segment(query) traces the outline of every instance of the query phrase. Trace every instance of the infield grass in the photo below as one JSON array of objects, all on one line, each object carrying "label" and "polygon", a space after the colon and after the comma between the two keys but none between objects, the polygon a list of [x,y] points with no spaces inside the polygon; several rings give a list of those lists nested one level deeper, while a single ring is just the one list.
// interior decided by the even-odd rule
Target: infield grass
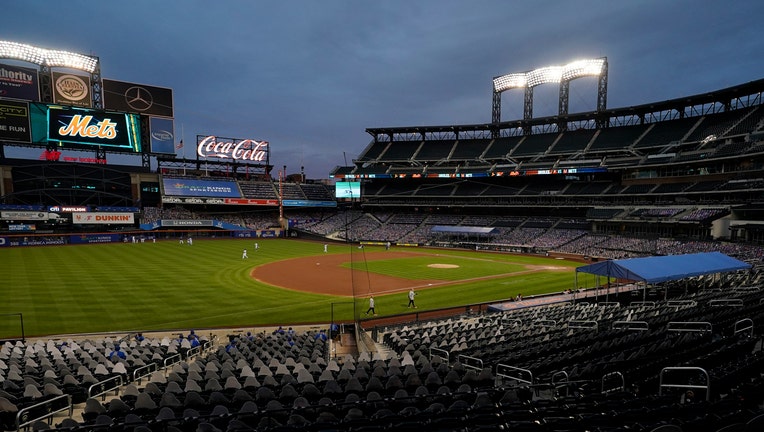
[{"label": "infield grass", "polygon": [[[297,240],[259,239],[260,250],[254,251],[254,240],[217,240],[197,239],[192,247],[169,240],[155,243],[0,248],[0,260],[4,282],[0,294],[0,338],[20,337],[19,318],[15,314],[22,313],[25,336],[85,333],[176,330],[329,322],[333,312],[335,319],[352,320],[353,309],[350,298],[285,290],[255,281],[249,276],[252,267],[272,261],[323,254],[322,244]],[[573,272],[547,271],[525,272],[524,264],[574,268],[578,264],[544,258],[459,250],[403,249],[430,254],[390,260],[358,260],[358,252],[347,266],[403,278],[447,281],[449,285],[418,291],[417,303],[420,311],[507,299],[521,293],[526,296],[572,288]],[[406,312],[406,294],[398,293],[376,297],[379,315],[391,315]],[[356,314],[366,311],[366,298],[358,292]],[[353,253],[353,247],[341,245],[331,249],[336,253]],[[431,268],[432,263],[455,265],[459,268]],[[250,257],[246,260],[240,258],[245,247]],[[369,252],[383,249],[366,246]]]}]

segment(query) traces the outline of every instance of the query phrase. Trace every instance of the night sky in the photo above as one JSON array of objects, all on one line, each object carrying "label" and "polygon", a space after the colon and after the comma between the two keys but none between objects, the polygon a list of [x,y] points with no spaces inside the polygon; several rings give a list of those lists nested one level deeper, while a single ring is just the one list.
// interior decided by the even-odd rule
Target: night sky
[{"label": "night sky", "polygon": [[[716,90],[764,78],[764,2],[758,1],[507,1],[394,0],[380,1],[295,0],[291,1],[68,1],[4,0],[0,6],[0,39],[100,57],[103,78],[173,88],[176,136],[187,144],[195,142],[197,134],[266,140],[271,143],[271,163],[294,174],[304,165],[307,178],[327,178],[332,168],[358,156],[371,140],[365,128],[485,123],[491,120],[492,77],[566,63],[582,58],[607,57],[609,65],[608,108],[620,108]],[[592,111],[596,106],[596,78],[586,78],[571,83],[569,112]],[[535,88],[534,116],[556,114],[558,87],[552,84]],[[502,121],[522,118],[522,91],[516,90],[503,93]],[[6,149],[6,156],[16,157],[14,151]],[[186,144],[189,158],[195,149]]]}]

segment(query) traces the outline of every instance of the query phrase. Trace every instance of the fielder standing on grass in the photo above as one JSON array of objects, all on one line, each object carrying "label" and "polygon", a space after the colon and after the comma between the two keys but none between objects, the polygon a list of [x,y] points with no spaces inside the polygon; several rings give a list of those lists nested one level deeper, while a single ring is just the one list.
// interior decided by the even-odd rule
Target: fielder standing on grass
[{"label": "fielder standing on grass", "polygon": [[408,294],[408,300],[409,300],[408,304],[408,308],[412,307],[416,309],[417,307],[415,304],[415,298],[417,294],[414,290],[415,289],[411,288]]}]

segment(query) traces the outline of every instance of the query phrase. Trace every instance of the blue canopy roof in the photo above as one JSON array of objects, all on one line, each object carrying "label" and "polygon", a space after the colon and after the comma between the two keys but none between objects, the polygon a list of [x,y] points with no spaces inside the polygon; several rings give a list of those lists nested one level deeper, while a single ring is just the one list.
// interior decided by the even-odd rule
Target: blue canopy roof
[{"label": "blue canopy roof", "polygon": [[728,256],[719,252],[704,253],[610,260],[576,268],[576,272],[580,272],[634,281],[643,281],[649,283],[656,283],[702,275],[749,269],[751,265]]}]

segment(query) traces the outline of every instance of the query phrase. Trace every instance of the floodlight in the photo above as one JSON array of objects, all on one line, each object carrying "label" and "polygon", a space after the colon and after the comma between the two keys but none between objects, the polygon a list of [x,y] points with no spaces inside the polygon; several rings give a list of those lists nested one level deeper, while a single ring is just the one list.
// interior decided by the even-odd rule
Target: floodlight
[{"label": "floodlight", "polygon": [[56,50],[46,50],[46,64],[51,67],[66,67],[85,71],[92,73],[96,68],[98,62],[97,58],[69,52]]},{"label": "floodlight", "polygon": [[527,87],[534,87],[541,84],[550,83],[559,83],[562,76],[562,67],[556,66],[551,66],[533,70],[527,73]]},{"label": "floodlight", "polygon": [[92,73],[96,70],[98,63],[98,58],[75,53],[57,50],[50,50],[36,47],[29,45],[6,41],[0,41],[0,58],[10,58],[51,67],[63,67],[81,70]]},{"label": "floodlight", "polygon": [[606,106],[607,80],[607,59],[603,57],[596,59],[584,59],[574,61],[562,66],[552,66],[540,68],[524,73],[517,73],[494,77],[493,82],[494,91],[492,103],[492,123],[499,123],[501,119],[501,92],[516,88],[524,88],[525,92],[523,118],[527,120],[532,118],[533,92],[533,87],[543,84],[552,83],[558,83],[560,87],[559,115],[567,115],[569,85],[572,80],[586,76],[599,76],[597,107],[598,112],[604,111]]},{"label": "floodlight", "polygon": [[588,59],[575,61],[563,66],[562,75],[562,80],[568,81],[585,76],[598,76],[602,73],[605,62],[604,57],[599,59]]},{"label": "floodlight", "polygon": [[44,56],[41,50],[31,46],[7,41],[0,41],[0,58],[11,58],[38,64],[42,64],[44,60]]},{"label": "floodlight", "polygon": [[563,66],[552,66],[540,68],[524,73],[514,73],[494,78],[493,83],[495,92],[501,92],[515,88],[534,87],[541,84],[552,83],[558,83],[562,81],[567,81],[584,76],[597,76],[601,74],[603,70],[605,62],[604,58],[598,59],[588,59],[575,61]]},{"label": "floodlight", "polygon": [[515,73],[494,78],[493,83],[495,92],[502,92],[509,89],[516,88],[523,88],[527,85],[526,73]]}]

